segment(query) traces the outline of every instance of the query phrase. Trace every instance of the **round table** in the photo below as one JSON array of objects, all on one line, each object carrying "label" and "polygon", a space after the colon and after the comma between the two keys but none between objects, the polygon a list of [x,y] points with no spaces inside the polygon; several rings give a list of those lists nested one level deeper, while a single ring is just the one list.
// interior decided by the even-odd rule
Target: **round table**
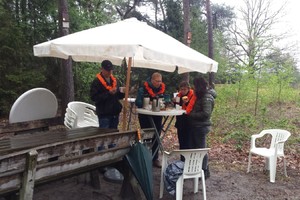
[{"label": "round table", "polygon": [[[143,114],[148,116],[152,126],[155,130],[155,134],[157,139],[158,139],[158,149],[156,149],[153,153],[154,156],[155,154],[158,150],[159,148],[162,152],[163,151],[163,147],[161,142],[169,129],[171,124],[175,117],[176,116],[182,115],[187,112],[186,111],[181,109],[179,110],[175,109],[163,110],[158,112],[154,112],[154,111],[141,108],[136,109],[136,110],[138,114]],[[159,133],[155,126],[152,116],[163,116],[164,118],[162,125],[161,132],[163,132],[163,134],[159,134]],[[163,129],[169,117],[171,117],[171,118],[167,124],[166,129]]]}]

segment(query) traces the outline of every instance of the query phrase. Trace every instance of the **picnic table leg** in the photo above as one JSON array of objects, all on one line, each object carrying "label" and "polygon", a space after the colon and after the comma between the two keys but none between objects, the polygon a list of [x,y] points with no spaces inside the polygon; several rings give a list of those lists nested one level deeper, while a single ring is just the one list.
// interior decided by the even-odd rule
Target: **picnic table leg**
[{"label": "picnic table leg", "polygon": [[97,170],[94,170],[90,172],[91,180],[91,184],[94,189],[99,190],[101,189],[100,176],[99,169],[95,169]]},{"label": "picnic table leg", "polygon": [[128,165],[124,160],[123,163],[123,164],[120,170],[120,172],[121,170],[124,177],[120,194],[120,196],[122,199],[123,200],[141,200],[141,198],[143,195],[143,194],[140,189],[140,186],[135,178]]},{"label": "picnic table leg", "polygon": [[19,199],[22,200],[32,200],[33,198],[34,185],[35,181],[36,168],[37,162],[37,158],[38,154],[36,150],[32,150],[27,154],[25,170],[24,169],[23,179],[21,184],[20,197]]}]

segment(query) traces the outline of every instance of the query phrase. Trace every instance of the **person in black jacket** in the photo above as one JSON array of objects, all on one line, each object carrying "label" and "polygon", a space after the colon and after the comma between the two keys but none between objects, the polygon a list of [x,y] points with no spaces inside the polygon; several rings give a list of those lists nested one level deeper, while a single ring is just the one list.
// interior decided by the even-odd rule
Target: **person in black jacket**
[{"label": "person in black jacket", "polygon": [[91,85],[90,91],[90,95],[91,99],[95,102],[96,112],[98,116],[99,122],[99,127],[104,128],[110,128],[117,129],[119,122],[119,115],[122,109],[122,105],[119,100],[124,98],[125,94],[120,92],[118,85],[117,80],[112,73],[113,67],[112,63],[108,60],[104,60],[101,64],[101,72],[97,74],[94,80]]},{"label": "person in black jacket", "polygon": [[[145,96],[149,97],[151,101],[156,97],[159,96],[163,96],[165,92],[165,85],[162,81],[162,76],[160,73],[156,72],[152,74],[151,78],[144,82],[142,86],[138,89],[138,92],[135,103],[138,108],[142,108],[143,106],[143,99]],[[139,123],[141,128],[151,128],[152,126],[150,121],[147,115],[142,114],[138,114]],[[155,126],[155,127],[160,135],[161,132],[162,122],[162,116],[152,116]],[[160,168],[161,168],[161,163],[158,158],[158,150],[153,156],[153,166]],[[158,143],[156,140],[153,145],[152,150],[153,154],[157,149],[158,147]]]},{"label": "person in black jacket", "polygon": [[[186,109],[187,116],[188,136],[188,143],[189,149],[206,148],[206,139],[207,135],[210,131],[212,123],[210,118],[214,107],[214,97],[212,92],[208,88],[208,84],[206,80],[202,77],[198,77],[194,79],[194,95],[191,99]],[[203,160],[202,168],[205,174],[205,178],[209,178],[210,174],[208,166],[208,156],[206,155]],[[213,94],[216,95],[216,93]]]}]

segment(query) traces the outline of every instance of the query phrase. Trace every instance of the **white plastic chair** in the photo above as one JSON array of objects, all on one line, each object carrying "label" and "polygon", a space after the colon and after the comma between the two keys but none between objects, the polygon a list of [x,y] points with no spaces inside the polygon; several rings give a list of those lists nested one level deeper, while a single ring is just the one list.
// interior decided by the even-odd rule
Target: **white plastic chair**
[{"label": "white plastic chair", "polygon": [[167,167],[168,163],[168,159],[172,156],[177,155],[181,155],[185,157],[185,161],[184,166],[183,173],[179,178],[176,183],[176,200],[182,200],[183,192],[183,187],[184,179],[188,179],[193,178],[194,180],[194,193],[198,193],[198,186],[199,178],[201,178],[202,182],[203,199],[206,200],[206,190],[204,172],[202,169],[202,164],[204,156],[206,155],[209,150],[209,148],[203,148],[201,149],[193,149],[179,150],[175,150],[169,153],[169,152],[164,151],[163,153],[162,164],[161,175],[160,190],[160,194],[159,198],[163,198],[164,187],[164,183],[163,179],[164,177],[164,173]]},{"label": "white plastic chair", "polygon": [[[267,170],[270,170],[270,182],[275,182],[276,171],[277,159],[279,157],[283,157],[284,165],[284,172],[285,176],[287,176],[286,167],[286,162],[284,154],[284,144],[287,140],[291,134],[289,131],[278,129],[271,129],[267,130],[262,130],[259,134],[253,135],[251,137],[251,145],[249,155],[248,167],[247,172],[248,174],[250,171],[252,154],[256,154],[265,157],[265,162],[266,160],[265,166]],[[269,134],[272,136],[271,143],[269,148],[261,147],[256,147],[255,142],[256,139],[262,137],[267,134]]]},{"label": "white plastic chair", "polygon": [[84,102],[74,101],[69,103],[68,102],[68,106],[66,110],[64,121],[65,126],[69,128],[70,129],[85,127],[90,126],[99,127],[98,118],[95,112],[96,107],[92,105]]}]

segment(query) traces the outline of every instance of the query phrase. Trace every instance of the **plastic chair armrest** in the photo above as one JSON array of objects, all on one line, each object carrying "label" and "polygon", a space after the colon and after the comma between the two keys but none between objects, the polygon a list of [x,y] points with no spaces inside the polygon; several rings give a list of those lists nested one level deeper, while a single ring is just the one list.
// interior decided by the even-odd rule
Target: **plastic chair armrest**
[{"label": "plastic chair armrest", "polygon": [[256,139],[259,138],[260,138],[267,134],[268,133],[261,131],[263,132],[261,132],[258,134],[252,135],[251,138],[251,149],[256,148],[255,143]]}]

